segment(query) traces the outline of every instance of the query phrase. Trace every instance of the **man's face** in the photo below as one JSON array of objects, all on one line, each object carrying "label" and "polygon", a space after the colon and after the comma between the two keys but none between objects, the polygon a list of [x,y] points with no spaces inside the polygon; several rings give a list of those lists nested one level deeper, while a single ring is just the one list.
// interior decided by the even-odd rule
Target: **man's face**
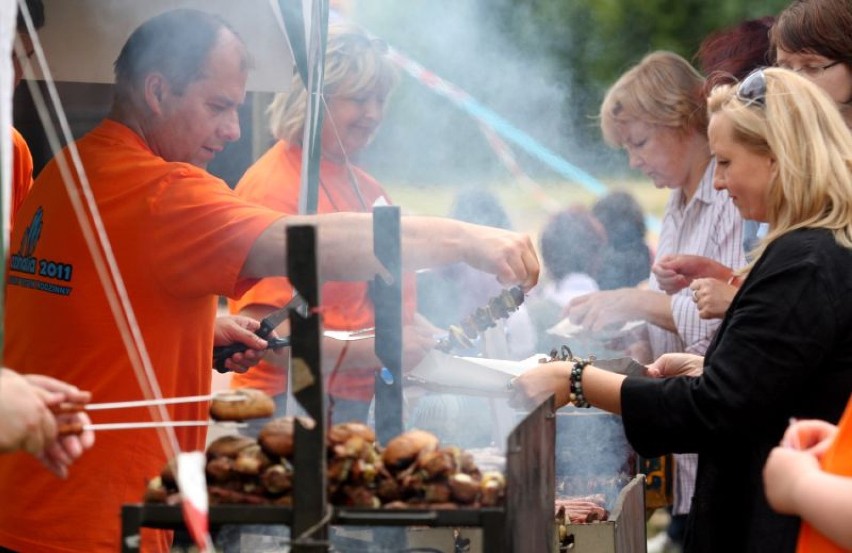
[{"label": "man's face", "polygon": [[[12,57],[15,79],[14,83],[15,89],[19,85],[23,77],[23,65],[17,54],[17,48],[13,48]],[[30,58],[34,52],[33,42],[29,34],[27,33],[18,32],[17,36],[23,49],[26,54],[26,58]]]},{"label": "man's face", "polygon": [[180,95],[167,83],[163,88],[157,106],[156,112],[146,126],[145,137],[153,152],[168,161],[186,162],[205,169],[210,161],[229,143],[240,138],[238,109],[245,99],[247,72],[243,66],[243,45],[231,32],[222,29],[216,44],[208,55],[205,69],[200,78],[190,83]]}]

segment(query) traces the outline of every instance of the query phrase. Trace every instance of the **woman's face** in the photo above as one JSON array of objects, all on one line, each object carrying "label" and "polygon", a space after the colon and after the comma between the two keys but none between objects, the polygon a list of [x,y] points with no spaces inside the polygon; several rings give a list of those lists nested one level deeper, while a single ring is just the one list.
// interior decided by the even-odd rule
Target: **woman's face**
[{"label": "woman's face", "polygon": [[340,161],[357,153],[369,144],[382,120],[387,96],[387,91],[369,90],[364,92],[354,93],[347,92],[352,87],[342,86],[341,92],[327,97],[328,110],[325,116],[322,135],[322,147],[324,155],[333,160]]},{"label": "woman's face", "polygon": [[766,221],[766,211],[770,184],[775,172],[775,161],[772,157],[756,153],[734,141],[734,127],[728,116],[722,113],[712,115],[708,129],[708,135],[711,152],[715,155],[717,164],[714,175],[714,187],[718,190],[726,190],[743,218],[760,221]]},{"label": "woman's face", "polygon": [[852,99],[852,69],[845,63],[835,63],[836,61],[814,53],[803,52],[793,53],[778,47],[776,51],[777,57],[776,66],[795,71],[824,89],[837,104],[848,104]]},{"label": "woman's face", "polygon": [[620,125],[620,131],[623,147],[628,154],[630,167],[640,171],[652,180],[655,186],[660,189],[667,188],[674,189],[688,186],[694,157],[690,149],[694,147],[695,141],[687,139],[682,132],[674,128],[650,124],[637,120],[630,120]]}]

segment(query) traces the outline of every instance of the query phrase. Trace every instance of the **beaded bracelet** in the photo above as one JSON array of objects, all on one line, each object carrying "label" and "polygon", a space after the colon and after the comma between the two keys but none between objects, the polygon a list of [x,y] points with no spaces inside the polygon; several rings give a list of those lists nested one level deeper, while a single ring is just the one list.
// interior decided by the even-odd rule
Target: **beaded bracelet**
[{"label": "beaded bracelet", "polygon": [[592,406],[586,399],[583,391],[582,382],[582,374],[586,366],[590,365],[590,360],[578,359],[574,359],[574,364],[569,377],[570,389],[569,399],[571,404],[579,408],[588,408]]}]

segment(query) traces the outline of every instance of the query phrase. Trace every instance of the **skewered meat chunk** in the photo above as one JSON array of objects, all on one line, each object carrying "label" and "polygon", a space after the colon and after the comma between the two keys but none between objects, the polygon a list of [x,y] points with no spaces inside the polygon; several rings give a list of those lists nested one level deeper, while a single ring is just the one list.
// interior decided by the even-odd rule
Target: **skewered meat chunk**
[{"label": "skewered meat chunk", "polygon": [[448,336],[440,341],[435,347],[440,351],[447,352],[459,348],[466,349],[472,347],[472,341],[482,332],[496,325],[497,320],[508,317],[511,313],[517,310],[524,300],[523,290],[519,287],[514,287],[508,290],[504,290],[497,296],[490,298],[486,306],[477,308],[472,314],[463,320],[457,325],[451,325],[448,330]]}]

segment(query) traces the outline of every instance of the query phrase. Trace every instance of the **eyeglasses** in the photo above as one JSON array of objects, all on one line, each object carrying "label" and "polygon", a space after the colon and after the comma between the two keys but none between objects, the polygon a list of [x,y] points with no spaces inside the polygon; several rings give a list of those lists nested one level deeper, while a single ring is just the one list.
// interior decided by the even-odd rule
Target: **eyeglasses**
[{"label": "eyeglasses", "polygon": [[763,69],[757,69],[747,76],[739,85],[736,91],[736,98],[747,105],[756,104],[765,108],[766,98],[766,82]]},{"label": "eyeglasses", "polygon": [[778,64],[778,67],[799,73],[811,78],[817,78],[823,75],[825,71],[844,62],[838,60],[822,65],[804,65],[797,68],[784,64]]}]

